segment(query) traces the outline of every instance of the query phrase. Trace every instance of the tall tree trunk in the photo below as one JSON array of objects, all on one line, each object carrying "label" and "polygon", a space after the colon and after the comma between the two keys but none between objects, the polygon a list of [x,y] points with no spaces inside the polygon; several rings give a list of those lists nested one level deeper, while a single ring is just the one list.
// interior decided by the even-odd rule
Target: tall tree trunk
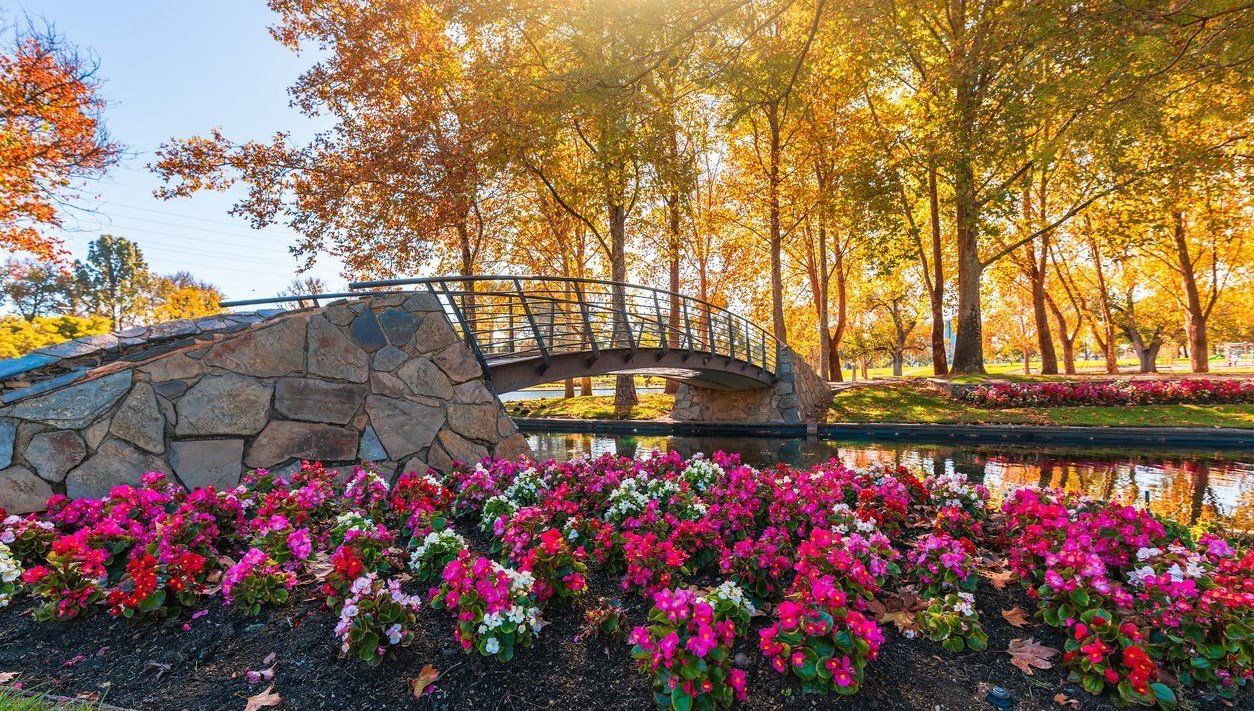
[{"label": "tall tree trunk", "polygon": [[819,372],[822,378],[832,380],[831,347],[830,341],[828,304],[830,280],[827,263],[827,242],[826,227],[821,224],[818,231],[818,297],[817,302],[818,312],[819,350]]},{"label": "tall tree trunk", "polygon": [[1172,214],[1173,226],[1173,234],[1186,301],[1186,329],[1191,370],[1195,373],[1204,373],[1209,371],[1209,352],[1207,331],[1208,310],[1203,307],[1198,288],[1193,257],[1189,254],[1183,213],[1175,210]]},{"label": "tall tree trunk", "polygon": [[843,366],[840,355],[840,348],[847,325],[847,286],[845,276],[843,247],[837,238],[836,248],[833,252],[833,273],[836,279],[837,303],[836,326],[830,333],[828,344],[829,359],[832,375],[832,380],[836,382],[843,382]]},{"label": "tall tree trunk", "polygon": [[937,180],[937,171],[934,161],[929,165],[928,180],[929,214],[933,276],[931,280],[932,287],[929,292],[932,326],[931,343],[934,375],[945,375],[949,372],[945,342],[944,297],[945,289],[941,235],[941,220]]},{"label": "tall tree trunk", "polygon": [[[610,204],[609,211],[611,253],[610,258],[611,280],[616,283],[611,287],[613,306],[615,310],[613,342],[616,347],[625,347],[630,340],[629,325],[620,314],[626,314],[626,295],[621,283],[626,281],[626,257],[625,252],[626,234],[625,230],[626,210],[622,204]],[[621,413],[625,412],[639,402],[633,377],[629,375],[618,375],[615,379],[615,409]]]},{"label": "tall tree trunk", "polygon": [[594,392],[593,389],[592,380],[591,376],[584,376],[581,378],[580,389],[580,396],[592,396]]},{"label": "tall tree trunk", "polygon": [[[1030,279],[1033,313],[1038,345],[1042,360],[1041,374],[1058,374],[1058,361],[1052,338],[1046,301],[1047,262],[1049,250],[1049,234],[1045,233],[1035,240],[1028,242],[1026,246],[1029,263],[1028,275]],[[1040,249],[1038,258],[1038,240]],[[1025,199],[1025,205],[1029,202]]]},{"label": "tall tree trunk", "polygon": [[782,272],[782,234],[779,191],[780,187],[781,131],[778,104],[770,104],[767,113],[769,132],[768,182],[770,274],[773,336],[781,342],[787,341],[787,331],[784,318]]},{"label": "tall tree trunk", "polygon": [[575,397],[575,383],[573,378],[566,378],[564,381],[564,398],[569,399]]},{"label": "tall tree trunk", "polygon": [[952,372],[959,374],[980,374],[985,372],[982,349],[982,318],[980,298],[980,284],[983,267],[979,255],[978,232],[978,204],[975,193],[973,168],[968,161],[962,160],[956,165],[955,194],[955,223],[957,239],[958,261],[957,287],[958,291],[958,322]]},{"label": "tall tree trunk", "polygon": [[[680,290],[681,223],[680,197],[678,193],[672,193],[666,198],[668,218],[667,253],[668,261],[668,289],[673,294],[678,294]],[[673,296],[669,299],[668,328],[668,343],[671,348],[680,348],[680,327],[681,315],[679,297]],[[671,379],[665,379],[664,393],[675,394],[678,390],[679,382]]]},{"label": "tall tree trunk", "polygon": [[1090,251],[1094,266],[1098,288],[1103,330],[1105,334],[1105,339],[1097,339],[1102,343],[1107,374],[1118,374],[1119,370],[1115,339],[1115,327],[1111,302],[1105,279],[1101,256],[1096,240],[1090,233],[1089,240]]}]

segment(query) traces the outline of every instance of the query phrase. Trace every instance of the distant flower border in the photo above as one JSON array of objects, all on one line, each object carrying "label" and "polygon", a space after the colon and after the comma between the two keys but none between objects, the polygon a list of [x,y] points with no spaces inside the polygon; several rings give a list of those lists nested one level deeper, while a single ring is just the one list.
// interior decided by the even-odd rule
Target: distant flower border
[{"label": "distant flower border", "polygon": [[1080,382],[999,383],[979,385],[958,395],[958,399],[972,404],[993,408],[1153,405],[1182,404],[1254,404],[1254,379],[1184,379],[1180,380],[1133,380],[1094,383]]}]

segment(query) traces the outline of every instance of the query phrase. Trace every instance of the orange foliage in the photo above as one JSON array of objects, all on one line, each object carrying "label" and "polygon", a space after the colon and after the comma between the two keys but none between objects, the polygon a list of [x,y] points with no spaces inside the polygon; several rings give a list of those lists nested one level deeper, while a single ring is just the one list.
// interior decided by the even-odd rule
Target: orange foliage
[{"label": "orange foliage", "polygon": [[82,179],[100,176],[120,156],[121,146],[108,140],[99,117],[103,104],[94,75],[95,67],[55,36],[21,37],[8,52],[0,56],[0,247],[31,253],[40,260],[59,261],[66,255],[58,239],[48,235],[45,230],[61,226],[61,207],[75,196],[75,187]]}]

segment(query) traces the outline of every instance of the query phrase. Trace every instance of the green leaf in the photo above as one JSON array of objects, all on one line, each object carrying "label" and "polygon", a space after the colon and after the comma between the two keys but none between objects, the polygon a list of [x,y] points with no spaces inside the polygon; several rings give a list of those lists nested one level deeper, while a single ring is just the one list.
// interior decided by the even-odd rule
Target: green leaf
[{"label": "green leaf", "polygon": [[682,688],[675,688],[670,695],[671,707],[676,711],[690,711],[692,706],[692,697],[687,694]]},{"label": "green leaf", "polygon": [[1150,688],[1161,707],[1170,711],[1177,707],[1178,701],[1172,689],[1159,682],[1150,683]]},{"label": "green leaf", "polygon": [[1091,694],[1096,695],[1100,694],[1105,684],[1105,679],[1099,674],[1084,674],[1080,680],[1080,684],[1085,690]]}]

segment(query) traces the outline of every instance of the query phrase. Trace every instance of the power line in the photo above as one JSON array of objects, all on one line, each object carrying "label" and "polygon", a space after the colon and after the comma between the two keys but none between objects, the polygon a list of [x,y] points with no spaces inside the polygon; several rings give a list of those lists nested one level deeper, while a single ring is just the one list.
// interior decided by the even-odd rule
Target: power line
[{"label": "power line", "polygon": [[[220,252],[212,252],[184,249],[162,245],[147,245],[139,244],[141,252],[150,251],[161,253],[170,253],[179,255],[205,258],[219,260],[229,260],[239,262],[239,255],[233,255]],[[229,269],[233,271],[246,271],[252,273],[272,276],[273,272],[243,269],[238,267],[225,267],[214,265],[213,269]]]},{"label": "power line", "polygon": [[152,208],[138,206],[121,203],[111,202],[104,205],[131,209],[176,218],[200,221],[234,227],[238,227],[239,223],[196,216],[188,215],[181,213],[159,210]]},{"label": "power line", "polygon": [[299,235],[293,234],[285,234],[274,232],[257,231],[252,234],[236,233],[189,225],[175,223],[129,215],[120,215],[121,218],[183,229],[193,229],[202,232],[210,233],[245,239],[255,239],[260,236],[270,236],[290,240]]},{"label": "power line", "polygon": [[[204,244],[207,240],[190,235],[180,235],[138,227],[118,224],[119,231],[136,232],[166,237],[177,240],[192,242],[198,244]],[[254,250],[265,256],[276,258],[281,255],[292,256],[285,248],[275,248],[256,245],[229,244],[221,246],[228,246],[233,249],[248,250]],[[216,241],[209,241],[210,244],[220,244]],[[229,256],[239,257],[239,254],[232,254]],[[90,240],[90,237],[82,237]]]}]

